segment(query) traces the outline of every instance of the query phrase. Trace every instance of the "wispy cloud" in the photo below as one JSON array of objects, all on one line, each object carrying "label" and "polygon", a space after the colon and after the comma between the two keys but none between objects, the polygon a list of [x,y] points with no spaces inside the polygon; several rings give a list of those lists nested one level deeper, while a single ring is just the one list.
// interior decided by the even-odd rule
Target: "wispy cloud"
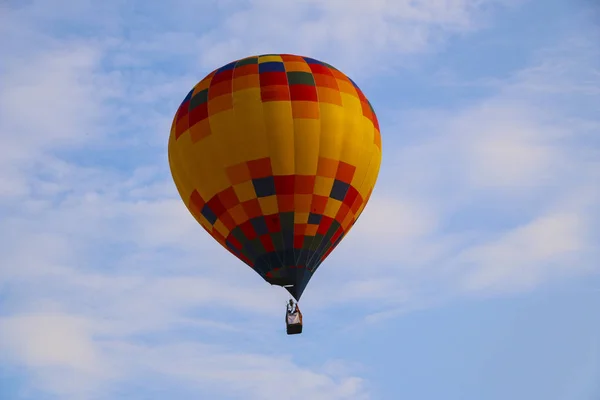
[{"label": "wispy cloud", "polygon": [[350,3],[340,0],[324,2],[312,0],[304,0],[291,3],[283,3],[273,0],[256,0],[238,3],[240,7],[230,13],[208,33],[202,36],[200,44],[205,49],[201,57],[201,64],[208,67],[240,57],[247,53],[289,52],[322,56],[342,66],[344,71],[365,75],[366,70],[375,71],[392,70],[403,63],[398,57],[430,51],[446,39],[448,35],[470,31],[482,27],[485,16],[491,8],[510,3],[502,0],[474,1],[470,0],[448,1],[397,1],[383,0]]},{"label": "wispy cloud", "polygon": [[[542,51],[533,64],[509,78],[494,95],[477,101],[463,109],[448,111],[437,109],[403,111],[395,116],[397,123],[388,127],[388,131],[402,132],[406,145],[388,150],[377,195],[359,223],[339,249],[353,249],[352,256],[333,254],[335,261],[356,265],[356,273],[364,279],[375,274],[385,275],[397,288],[412,286],[412,292],[435,293],[442,298],[466,291],[486,294],[533,288],[539,284],[569,276],[600,272],[595,261],[599,257],[598,236],[599,213],[594,209],[600,198],[598,183],[600,171],[598,145],[590,145],[589,137],[598,133],[597,118],[586,105],[597,103],[600,84],[598,65],[590,62],[590,55],[596,50],[591,42],[578,40],[578,48],[563,46]],[[575,114],[566,104],[576,94],[576,100],[583,105]],[[413,293],[415,299],[423,299],[418,293]],[[551,93],[544,87],[554,87]]]}]

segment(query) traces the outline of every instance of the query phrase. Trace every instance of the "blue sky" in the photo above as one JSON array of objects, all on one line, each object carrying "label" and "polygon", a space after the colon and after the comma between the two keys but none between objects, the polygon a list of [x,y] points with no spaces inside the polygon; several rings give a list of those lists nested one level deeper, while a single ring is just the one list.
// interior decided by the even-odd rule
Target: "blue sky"
[{"label": "blue sky", "polygon": [[[597,400],[600,396],[600,87],[599,10],[590,0],[373,0],[367,1],[175,0],[171,2],[31,0],[0,5],[1,64],[0,125],[0,399],[294,399]],[[285,291],[269,285],[209,238],[184,207],[169,176],[166,147],[172,115],[191,87],[213,68],[246,55],[277,52],[296,53],[323,59],[349,74],[369,97],[379,117],[384,149],[378,186],[359,222],[311,281],[301,301],[306,329],[301,336],[285,336],[283,322]]]}]

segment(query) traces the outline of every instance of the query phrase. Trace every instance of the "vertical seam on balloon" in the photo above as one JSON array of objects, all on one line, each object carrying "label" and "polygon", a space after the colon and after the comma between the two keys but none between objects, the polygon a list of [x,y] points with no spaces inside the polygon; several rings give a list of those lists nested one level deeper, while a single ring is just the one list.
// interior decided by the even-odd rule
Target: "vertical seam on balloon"
[{"label": "vertical seam on balloon", "polygon": [[[323,254],[326,254],[332,247],[335,248],[339,242],[336,245],[335,243],[330,241],[331,242],[327,243],[323,249]],[[365,176],[363,178],[363,182],[360,184],[362,185],[367,177],[369,168],[372,161],[372,157],[370,157],[368,166],[367,167],[365,172]],[[341,152],[343,152],[345,146],[347,146],[348,142],[347,140],[343,140],[341,148]],[[316,270],[320,264],[315,265],[315,272]],[[346,235],[349,230],[344,232],[343,231],[344,236]],[[360,129],[363,133],[364,136],[364,129]],[[358,90],[361,90],[357,88],[356,90],[358,96]],[[365,154],[363,153],[362,152],[361,156]],[[341,227],[341,222],[340,224],[340,229]]]},{"label": "vertical seam on balloon", "polygon": [[[237,118],[235,118],[235,105],[233,101],[233,89],[236,67],[237,69],[237,64],[242,60],[240,59],[236,61],[233,69],[231,83],[232,103],[233,107],[234,121],[237,121]],[[268,258],[269,257],[264,258],[266,264],[267,264],[268,268],[267,272],[263,274],[256,270],[257,264],[257,260],[254,261],[252,268],[257,273],[264,278],[266,277],[266,273],[272,269],[272,267]],[[263,247],[265,251],[265,254],[267,254],[267,249]],[[257,68],[258,66],[258,56],[257,58]],[[262,107],[262,100],[260,103]],[[260,239],[257,234],[257,238]],[[250,220],[247,221],[251,223]],[[257,200],[258,202],[258,195]],[[259,79],[260,81],[260,76]],[[263,115],[264,117],[264,112]]]},{"label": "vertical seam on balloon", "polygon": [[[275,249],[275,253],[280,263],[282,269],[286,267],[284,260],[285,260],[285,256],[280,257],[278,253],[277,249]],[[284,249],[283,251],[285,252],[285,239],[283,233],[283,229],[279,230],[279,235],[281,239],[281,243]],[[271,156],[270,137],[271,136],[267,135],[267,142],[269,146],[269,158],[271,162]],[[282,212],[278,208],[278,214],[280,229],[282,228],[281,223],[281,216]],[[261,105],[263,108],[263,119],[265,122],[266,127],[266,119],[264,111],[264,103],[261,98]],[[258,56],[257,65],[260,66],[260,58],[263,56]],[[273,178],[275,174],[272,167]],[[260,71],[259,73],[259,80],[260,78]],[[278,197],[277,194],[276,192],[276,197]]]},{"label": "vertical seam on balloon", "polygon": [[[181,151],[180,146],[174,146],[177,144],[177,140],[173,142],[174,150],[178,155],[179,156],[174,158],[174,160],[181,160],[185,159],[181,156]],[[189,174],[183,163],[180,164],[176,162],[177,164],[180,168],[177,168],[181,170],[180,174],[182,174],[188,178]],[[195,189],[196,190],[195,186],[190,179],[186,179],[186,181],[192,183],[190,188],[192,193]],[[188,199],[184,199],[184,203],[188,208],[189,199],[188,197]],[[188,114],[184,117],[189,120],[189,111]],[[189,129],[189,121],[188,123],[188,131]],[[188,111],[189,109],[189,104],[188,106]],[[188,132],[189,136],[190,132]],[[191,215],[191,210],[190,213]]]},{"label": "vertical seam on balloon", "polygon": [[[172,152],[178,150],[175,150],[176,141],[173,138],[173,133],[175,129],[177,120],[177,113],[174,117],[171,128],[167,145],[168,145],[167,150],[167,156],[170,167],[170,171],[177,189],[179,192],[178,181],[182,186],[185,183],[179,178],[175,177],[181,175],[177,171],[184,168],[177,162],[178,157],[172,158]],[[181,196],[184,203],[187,208],[187,203],[184,197]],[[173,168],[174,165],[177,168]]]},{"label": "vertical seam on balloon", "polygon": [[[271,163],[272,160],[271,155],[272,154],[271,149],[270,136],[265,131],[267,146],[268,146],[269,162]],[[259,70],[258,74],[259,82],[259,96],[261,96],[262,88],[260,88],[260,60],[263,55],[257,55],[257,67]],[[258,98],[259,102],[262,108],[262,116],[265,127],[267,126],[266,118],[265,114],[264,103],[261,97]],[[275,254],[280,263],[281,268],[285,267],[284,258],[280,257],[276,248],[275,250]],[[285,242],[282,230],[281,228],[280,230],[279,234],[281,238],[281,242],[284,247]],[[279,219],[280,223],[280,228],[281,226],[281,211],[278,209],[277,215]],[[273,170],[272,171],[273,179],[275,175]],[[275,193],[276,199],[277,197],[277,193]]]},{"label": "vertical seam on balloon", "polygon": [[[193,181],[194,180],[189,177],[193,174],[188,169],[190,165],[188,163],[186,168],[185,162],[181,164],[181,169],[183,173],[187,178],[186,180],[190,183],[190,189],[191,189],[190,193],[193,193],[193,191],[198,189]],[[183,160],[186,158],[182,156],[182,146],[177,146],[176,151],[178,155],[177,159]],[[191,215],[191,210],[189,210],[189,203],[190,199],[189,198],[185,200],[184,199],[184,203],[188,209]],[[201,222],[194,215],[194,217],[202,229],[205,229]],[[189,114],[185,117],[188,118],[188,135],[192,135],[191,134],[189,123]],[[202,80],[193,87],[195,88]],[[203,199],[203,201],[208,201],[207,199]],[[191,107],[191,102],[190,104],[188,107]],[[208,234],[212,237],[211,233]],[[212,80],[212,77],[209,79]]]},{"label": "vertical seam on balloon", "polygon": [[[266,277],[266,273],[272,269],[268,257],[264,257],[265,261],[268,267],[268,270],[264,275],[259,272],[256,270],[257,264],[257,260],[254,261],[253,270],[258,273],[264,278]],[[232,104],[233,102],[233,84],[237,65],[240,61],[239,59],[234,66],[234,69],[232,75],[232,80],[231,82],[232,86],[231,90],[232,94]],[[267,253],[266,248],[264,248],[264,243],[263,246],[264,249],[266,254]],[[234,107],[234,118],[235,116],[235,105]],[[258,66],[258,57],[257,59],[257,68]],[[262,101],[261,104],[262,106]],[[258,195],[257,198],[258,200]]]},{"label": "vertical seam on balloon", "polygon": [[[260,72],[258,72],[259,86],[258,96],[256,100],[261,105],[263,123],[265,127],[267,126],[264,107],[264,103],[262,100],[261,94],[262,90],[260,86]],[[269,137],[265,129],[265,142],[267,143],[269,162],[271,164],[271,143]],[[282,268],[284,265],[283,259],[278,255],[277,248],[274,252],[278,260]],[[257,69],[259,69],[261,55],[256,55],[257,63]],[[270,271],[274,270],[277,266],[272,266],[269,262],[270,267]],[[280,235],[283,243],[283,236],[280,231]],[[277,216],[279,217],[280,213],[278,209]],[[272,177],[274,174],[272,171]]]},{"label": "vertical seam on balloon", "polygon": [[[370,153],[369,162],[366,169],[361,184],[356,188],[359,192],[359,196],[362,188],[365,184],[369,176],[370,169],[374,158],[375,154],[374,154],[377,148],[372,142],[369,146],[371,150]],[[354,222],[349,226],[348,230],[344,233],[344,237],[346,236],[360,216],[360,215],[364,210],[366,206],[367,198],[363,199],[364,205],[363,209],[361,212],[354,216]],[[380,134],[379,130],[376,128],[376,124],[372,121],[371,122],[373,129],[373,133],[375,136],[378,132]],[[377,118],[376,114],[373,107],[372,112],[375,119]]]},{"label": "vertical seam on balloon", "polygon": [[[293,114],[293,108],[291,92],[289,78],[288,80],[285,64],[282,59],[282,63],[287,84],[286,86],[287,88],[289,100],[288,102],[290,108],[292,124],[293,140],[293,150],[292,154],[294,158],[294,167],[292,175],[294,179],[294,208],[296,208],[295,202],[296,190],[296,170],[297,172],[296,164],[297,160],[296,153],[295,139],[296,135],[295,122]],[[292,244],[291,248],[295,267],[297,264],[296,252],[294,247],[295,235],[296,211],[294,210],[292,215],[294,216],[292,230]]]},{"label": "vertical seam on balloon", "polygon": [[[373,160],[373,153],[374,149],[372,144],[368,147],[372,150],[370,152],[371,156],[369,158],[369,162],[365,171],[365,174],[360,185],[356,188],[354,189],[360,190],[365,183],[369,175],[369,171]],[[330,250],[329,249],[333,247],[335,248],[339,243],[335,244],[332,242],[328,244],[324,250],[324,254],[325,253]],[[344,232],[343,231],[344,237],[345,237],[352,227],[350,226],[348,230]],[[361,214],[359,214],[355,216],[354,221],[356,221],[360,215]],[[375,129],[375,125],[373,123],[373,129]],[[366,198],[362,200],[364,201],[362,202],[366,202]],[[364,133],[364,128],[363,130],[363,135]],[[364,208],[363,206],[363,210],[364,212]]]},{"label": "vertical seam on balloon", "polygon": [[[214,141],[216,147],[214,151],[209,152],[208,158],[210,161],[211,165],[219,166],[223,171],[225,168],[225,163],[224,159],[219,160],[217,156],[223,150],[223,143],[220,141]],[[210,135],[215,135],[217,132],[212,132],[212,128],[210,126],[210,118],[211,116],[209,107],[210,105],[210,94],[212,87],[212,81],[222,68],[222,67],[217,69],[211,77],[207,89],[207,118],[210,131]],[[221,244],[214,235],[212,231],[215,229],[215,224],[220,221],[222,224],[221,218],[218,216],[214,224],[212,224],[212,228],[209,233],[220,245],[226,248],[226,237],[225,239],[225,243]],[[205,199],[206,202],[210,201],[214,196],[218,196],[219,192],[217,192],[209,198]],[[202,141],[202,139],[193,145],[198,146]],[[233,103],[232,105],[232,111],[233,109]]]},{"label": "vertical seam on balloon", "polygon": [[[288,78],[287,74],[287,70],[283,62],[287,83],[288,93],[290,100],[290,104],[292,115],[293,130],[294,156],[294,205],[295,211],[296,207],[295,201],[298,194],[298,161],[299,157],[296,153],[298,150],[298,146],[296,146],[296,137],[298,133],[296,130],[296,123],[293,110],[293,101],[291,93],[291,85]],[[294,211],[294,227],[293,225],[294,234],[292,247],[294,255],[294,266],[298,266],[302,249],[300,249],[299,253],[296,253],[295,245],[296,231],[296,217],[299,212]]]},{"label": "vertical seam on balloon", "polygon": [[[307,260],[307,265],[311,265],[310,271],[314,274],[314,273],[320,264],[322,256],[327,252],[328,247],[326,244],[321,253],[317,251],[311,256],[309,260]],[[344,146],[346,143],[346,138],[342,130],[342,133],[339,148],[339,152],[336,158],[338,162],[338,169],[341,156],[343,152]],[[325,239],[325,234],[323,238],[319,242],[317,249],[320,247]],[[346,119],[346,111],[342,114],[344,115],[344,123]],[[327,199],[331,198],[330,194]],[[339,86],[338,87],[338,91],[340,91]],[[341,107],[346,110],[342,105]]]},{"label": "vertical seam on balloon", "polygon": [[[181,196],[181,194],[186,192],[185,188],[186,184],[185,183],[186,179],[181,179],[181,175],[187,175],[185,169],[182,164],[177,161],[182,157],[172,157],[172,152],[176,152],[179,156],[179,150],[175,148],[177,143],[175,140],[171,140],[173,135],[171,133],[170,135],[168,147],[171,147],[168,150],[168,159],[170,166],[170,171],[177,190],[189,213],[196,219],[196,218],[191,212],[189,208],[189,204],[190,200],[188,195],[187,197]],[[190,194],[196,189],[193,187],[191,187]],[[183,190],[180,189],[179,185],[184,186]]]},{"label": "vertical seam on balloon", "polygon": [[[371,166],[376,155],[377,147],[373,142],[370,146],[371,149],[369,163],[367,167],[366,172],[361,184],[358,188],[359,192],[362,189],[370,175],[369,174]],[[375,124],[374,120],[377,120],[377,115],[375,112],[374,107],[369,103],[373,117],[372,123],[373,129],[374,138],[375,140],[375,135],[379,134],[381,137],[381,131],[376,126],[380,124]],[[364,210],[366,206],[367,198],[363,199],[364,204],[363,208],[355,217],[354,221],[357,221],[360,216]],[[382,146],[379,148],[381,153]],[[377,166],[378,169],[381,166]]]},{"label": "vertical seam on balloon", "polygon": [[[322,126],[323,120],[321,117],[321,110],[319,96],[315,78],[313,73],[311,70],[311,74],[315,83],[315,90],[317,98],[317,103],[319,107],[319,132],[317,146],[317,161],[315,177],[315,181],[313,184],[313,192],[310,205],[309,212],[309,217],[312,212],[312,208],[314,200],[314,188],[316,184],[316,177],[318,176],[318,172],[320,157],[319,157],[323,130]],[[310,254],[309,250],[315,240],[316,236],[317,235],[313,236],[311,241],[307,244],[303,241],[303,247],[301,250],[300,257],[303,251],[308,250],[309,254],[306,261],[305,269],[311,273],[308,267]],[[304,236],[304,240],[306,240],[306,233]],[[308,63],[304,62],[308,65]]]},{"label": "vertical seam on balloon", "polygon": [[[367,169],[367,173],[364,178],[359,189],[362,189],[366,182],[368,177],[370,176],[369,174],[371,166],[376,155],[376,147],[374,148],[372,147],[371,156],[369,162],[368,168]],[[358,219],[366,207],[366,204],[368,200],[366,196],[364,200],[363,198],[363,202],[364,206],[363,206],[361,211],[355,216],[355,221],[358,220]],[[375,146],[374,143],[372,146]],[[375,167],[378,168],[380,167]]]},{"label": "vertical seam on balloon", "polygon": [[[366,167],[364,174],[360,183],[354,188],[360,193],[361,189],[365,183],[369,175],[369,170],[373,161],[373,155],[374,147],[373,142],[364,147],[361,146],[363,150],[361,156],[365,156],[365,148],[371,150],[368,152],[369,156],[369,161]],[[371,124],[373,131],[373,135],[375,135],[375,125],[371,120]],[[346,232],[344,232],[344,237],[352,229],[352,223]],[[359,215],[355,215],[353,223],[357,220]],[[363,139],[366,134],[365,129],[363,129]],[[363,96],[366,97],[363,92]],[[365,118],[364,115],[363,113],[363,118]],[[373,114],[375,114],[373,109]],[[356,89],[359,90],[361,89]]]}]

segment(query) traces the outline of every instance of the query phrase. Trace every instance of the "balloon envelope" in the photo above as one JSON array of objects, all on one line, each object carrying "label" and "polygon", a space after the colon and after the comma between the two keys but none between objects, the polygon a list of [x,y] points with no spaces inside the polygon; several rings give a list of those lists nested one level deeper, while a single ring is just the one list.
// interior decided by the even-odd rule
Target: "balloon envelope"
[{"label": "balloon envelope", "polygon": [[284,54],[247,57],[228,64],[210,73],[191,90],[181,104],[173,120],[168,147],[169,160],[172,176],[182,199],[193,216],[215,240],[257,272],[269,283],[283,286],[298,300],[315,271],[352,227],[367,203],[377,179],[381,158],[381,138],[375,112],[358,86],[344,74],[328,64],[306,57]]}]

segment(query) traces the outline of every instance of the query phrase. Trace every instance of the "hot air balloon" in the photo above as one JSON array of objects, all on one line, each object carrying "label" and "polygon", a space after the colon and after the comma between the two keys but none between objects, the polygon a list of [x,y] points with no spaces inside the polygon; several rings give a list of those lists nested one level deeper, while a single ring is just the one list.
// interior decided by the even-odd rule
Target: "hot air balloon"
[{"label": "hot air balloon", "polygon": [[187,94],[176,113],[171,128],[168,147],[169,164],[174,182],[185,205],[200,225],[226,249],[253,269],[268,283],[285,287],[298,302],[316,270],[350,230],[368,202],[377,179],[381,158],[381,138],[377,118],[371,104],[356,84],[333,66],[312,58],[288,54],[273,54],[248,57],[232,62],[211,72]]}]

